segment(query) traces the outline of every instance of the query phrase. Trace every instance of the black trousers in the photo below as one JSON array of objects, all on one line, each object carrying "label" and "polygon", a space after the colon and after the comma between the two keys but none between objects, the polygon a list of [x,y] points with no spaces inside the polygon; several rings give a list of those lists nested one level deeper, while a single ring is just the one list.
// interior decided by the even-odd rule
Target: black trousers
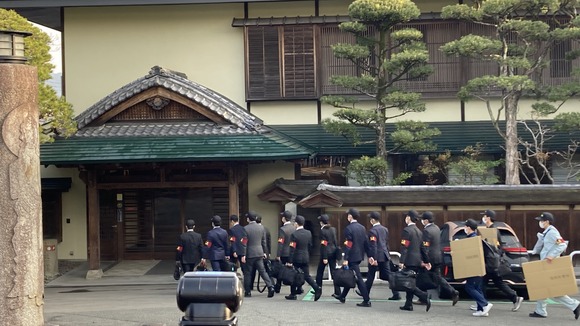
[{"label": "black trousers", "polygon": [[213,271],[227,271],[227,267],[228,267],[225,260],[211,260],[211,267]]},{"label": "black trousers", "polygon": [[[413,296],[417,296],[421,302],[427,302],[428,294],[427,292],[423,291],[416,287],[412,290],[406,291],[406,300],[404,306],[407,307],[412,307],[412,302]],[[420,269],[420,267],[409,266],[405,266],[405,269],[412,270],[418,273]]]},{"label": "black trousers", "polygon": [[245,267],[244,274],[244,288],[246,293],[251,293],[252,287],[251,275],[256,269],[266,284],[267,288],[271,288],[273,285],[269,276],[266,272],[263,262],[263,257],[259,257],[247,258],[246,256],[246,262],[243,266]]},{"label": "black trousers", "polygon": [[[380,262],[379,261],[377,265],[369,265],[368,267],[367,278],[365,282],[369,295],[370,297],[370,292],[377,272],[378,270],[379,274],[384,273],[384,275],[390,275],[391,273],[389,266],[389,261],[383,261],[385,262]],[[393,296],[399,296],[399,293],[396,291],[392,291]]]},{"label": "black trousers", "polygon": [[[355,272],[357,286],[365,302],[369,302],[370,301],[369,294],[362,276],[359,266],[360,262],[350,262],[349,260],[348,267]],[[344,288],[341,297],[345,299],[347,295],[350,290],[350,288]]]},{"label": "black trousers", "polygon": [[[309,273],[309,267],[307,263],[294,263],[293,265],[295,269],[300,270],[304,273],[304,277],[306,282],[307,283],[316,291],[319,287],[315,282]],[[291,285],[291,295],[296,295],[298,292],[299,286]]]},{"label": "black trousers", "polygon": [[513,303],[515,303],[517,299],[517,292],[512,289],[509,285],[504,282],[502,277],[497,274],[497,272],[489,272],[483,277],[482,286],[482,291],[485,297],[486,289],[487,285],[490,279],[491,279],[496,287],[510,298]]},{"label": "black trousers", "polygon": [[[324,270],[328,265],[330,268],[330,274],[334,279],[334,275],[336,263],[336,259],[334,258],[330,258],[327,265],[323,264],[323,260],[321,259],[320,258],[319,263],[317,269],[316,280],[316,284],[320,287],[322,287]],[[340,295],[341,291],[340,292],[340,287],[336,286],[334,286],[334,294],[339,295]]]},{"label": "black trousers", "polygon": [[182,263],[182,268],[184,273],[194,271],[194,269],[196,265],[197,264],[188,264]]}]

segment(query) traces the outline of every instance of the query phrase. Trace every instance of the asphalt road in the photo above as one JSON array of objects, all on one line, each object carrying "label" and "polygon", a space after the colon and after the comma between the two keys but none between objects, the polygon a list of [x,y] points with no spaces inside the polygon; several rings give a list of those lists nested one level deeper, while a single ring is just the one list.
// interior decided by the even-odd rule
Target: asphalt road
[{"label": "asphalt road", "polygon": [[[494,305],[489,317],[472,317],[469,308],[472,301],[464,297],[454,308],[447,300],[435,300],[432,309],[427,313],[424,306],[416,306],[413,312],[402,311],[398,309],[402,302],[388,301],[384,298],[391,294],[386,285],[378,284],[374,286],[371,294],[372,308],[357,307],[356,303],[362,301],[354,292],[350,293],[345,304],[341,304],[330,296],[332,289],[330,284],[325,284],[322,298],[317,302],[312,301],[311,295],[299,297],[299,301],[286,301],[283,296],[289,293],[288,287],[283,288],[282,292],[271,299],[266,297],[266,293],[253,292],[253,297],[245,299],[240,310],[235,314],[239,319],[239,325],[330,325],[390,324],[399,325],[488,325],[492,323],[499,325],[545,325],[548,321],[553,325],[580,325],[580,321],[575,321],[571,312],[558,304],[550,304],[548,308],[549,315],[548,319],[529,318],[527,314],[533,310],[535,303],[525,300],[519,312],[511,312],[512,304],[500,297],[490,299]],[[84,325],[160,326],[178,325],[182,314],[176,306],[176,285],[141,285],[139,286],[118,286],[45,288],[45,325],[55,326]]]}]

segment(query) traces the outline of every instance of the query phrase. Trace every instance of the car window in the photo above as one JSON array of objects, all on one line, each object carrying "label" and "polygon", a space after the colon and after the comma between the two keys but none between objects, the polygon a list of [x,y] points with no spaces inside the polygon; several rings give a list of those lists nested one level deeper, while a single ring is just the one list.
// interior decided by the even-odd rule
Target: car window
[{"label": "car window", "polygon": [[453,240],[456,240],[463,239],[467,237],[467,235],[463,229],[464,228],[459,228],[461,229],[457,230],[453,236]]},{"label": "car window", "polygon": [[509,231],[504,229],[500,229],[500,235],[501,239],[500,240],[503,245],[503,247],[514,248],[521,247],[521,245],[517,238]]}]

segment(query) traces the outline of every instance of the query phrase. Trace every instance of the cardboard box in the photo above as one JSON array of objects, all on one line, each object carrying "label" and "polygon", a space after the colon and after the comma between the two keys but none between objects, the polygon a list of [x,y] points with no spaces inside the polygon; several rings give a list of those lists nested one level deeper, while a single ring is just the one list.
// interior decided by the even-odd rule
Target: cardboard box
[{"label": "cardboard box", "polygon": [[481,236],[478,236],[452,241],[450,245],[451,247],[451,252],[454,278],[458,279],[477,276],[483,276],[486,272],[483,251],[482,240]]},{"label": "cardboard box", "polygon": [[478,227],[478,230],[482,238],[483,239],[487,239],[488,242],[493,245],[498,246],[499,244],[498,233],[497,235],[498,230],[496,228]]},{"label": "cardboard box", "polygon": [[530,300],[537,300],[567,295],[575,295],[578,291],[574,270],[570,256],[557,257],[550,264],[545,260],[523,263],[522,266],[525,279]]}]

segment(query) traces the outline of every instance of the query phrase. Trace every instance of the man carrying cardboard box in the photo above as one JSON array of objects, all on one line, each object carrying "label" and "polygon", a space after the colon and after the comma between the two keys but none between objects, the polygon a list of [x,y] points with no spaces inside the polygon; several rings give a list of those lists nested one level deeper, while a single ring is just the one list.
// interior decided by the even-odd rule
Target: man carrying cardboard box
[{"label": "man carrying cardboard box", "polygon": [[[477,311],[472,314],[473,316],[478,317],[487,317],[493,305],[487,301],[483,293],[482,288],[482,282],[483,278],[480,276],[466,277],[465,291],[476,301],[477,305]],[[464,230],[468,238],[477,236],[478,225],[476,221],[472,219],[468,219],[465,223]]]},{"label": "man carrying cardboard box", "polygon": [[[543,232],[537,234],[538,240],[535,246],[534,246],[532,254],[539,254],[541,260],[547,260],[549,264],[553,259],[558,257],[563,253],[567,246],[566,242],[562,238],[558,230],[553,226],[554,218],[552,214],[548,212],[545,212],[534,219],[539,221],[539,227],[543,229]],[[580,317],[580,302],[566,295],[564,296],[554,297],[553,299],[559,302],[572,311],[576,320]],[[545,300],[538,300],[535,311],[529,314],[530,317],[545,318],[547,317],[547,304]]]},{"label": "man carrying cardboard box", "polygon": [[[513,304],[512,311],[517,311],[520,307],[524,299],[523,297],[518,296],[516,292],[506,283],[504,281],[497,270],[489,270],[483,278],[482,285],[482,290],[485,295],[487,284],[491,279],[495,286],[501,291],[509,297]],[[496,216],[495,211],[487,209],[482,213],[482,223],[488,228],[496,228],[497,234],[496,239],[489,239],[491,244],[495,245],[501,249],[504,244],[501,241],[501,237],[499,231],[494,224]],[[473,310],[478,307],[471,306],[472,311]]]}]

